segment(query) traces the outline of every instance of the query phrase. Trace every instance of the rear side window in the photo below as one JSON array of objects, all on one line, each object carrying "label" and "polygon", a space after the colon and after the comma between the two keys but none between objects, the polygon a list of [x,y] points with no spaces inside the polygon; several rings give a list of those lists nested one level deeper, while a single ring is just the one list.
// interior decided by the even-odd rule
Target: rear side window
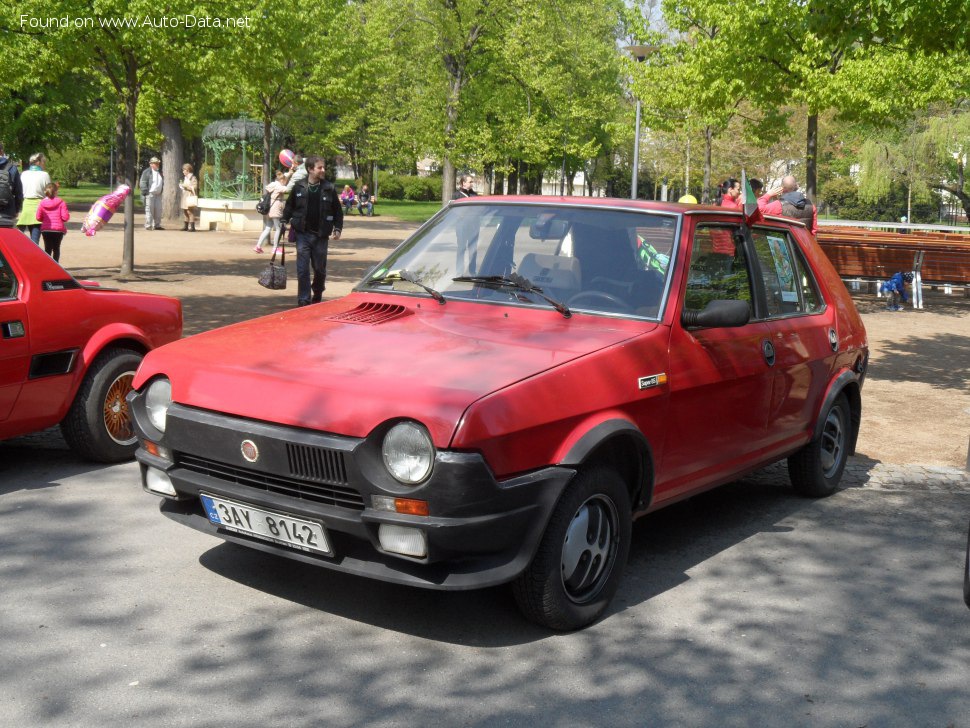
[{"label": "rear side window", "polygon": [[17,288],[17,281],[12,271],[4,257],[0,253],[0,299],[12,298],[16,296]]},{"label": "rear side window", "polygon": [[810,271],[789,236],[783,231],[757,229],[752,233],[765,290],[767,315],[772,318],[817,312],[821,310],[820,299],[817,293],[817,287]]},{"label": "rear side window", "polygon": [[702,225],[695,229],[685,299],[685,308],[689,310],[703,310],[711,300],[739,300],[752,301],[752,289],[743,244],[738,244],[741,239],[739,230],[736,226]]}]

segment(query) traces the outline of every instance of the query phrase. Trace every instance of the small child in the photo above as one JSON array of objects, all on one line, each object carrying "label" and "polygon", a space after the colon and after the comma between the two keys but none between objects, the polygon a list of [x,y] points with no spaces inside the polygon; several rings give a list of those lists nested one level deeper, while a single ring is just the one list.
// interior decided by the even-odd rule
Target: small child
[{"label": "small child", "polygon": [[889,294],[890,299],[886,310],[895,311],[899,311],[903,309],[899,301],[905,302],[908,300],[906,289],[906,283],[911,283],[913,279],[913,274],[909,272],[903,273],[898,271],[887,281],[883,282],[880,288],[881,292]]},{"label": "small child", "polygon": [[59,262],[61,242],[66,232],[65,224],[71,217],[65,202],[56,195],[60,184],[53,182],[46,185],[44,191],[45,198],[40,202],[35,218],[41,223],[41,232],[44,243],[45,252],[55,260]]}]

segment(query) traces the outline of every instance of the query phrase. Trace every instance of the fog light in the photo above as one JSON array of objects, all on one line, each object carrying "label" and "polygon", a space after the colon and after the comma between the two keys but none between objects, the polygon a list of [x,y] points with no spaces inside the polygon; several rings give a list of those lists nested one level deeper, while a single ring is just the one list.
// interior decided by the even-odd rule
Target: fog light
[{"label": "fog light", "polygon": [[423,557],[427,555],[427,545],[424,532],[418,529],[389,524],[381,524],[379,528],[379,538],[382,548],[386,551],[416,557]]},{"label": "fog light", "polygon": [[156,493],[176,497],[177,493],[171,480],[166,473],[156,468],[147,468],[145,479],[146,481],[146,487],[151,491]]}]

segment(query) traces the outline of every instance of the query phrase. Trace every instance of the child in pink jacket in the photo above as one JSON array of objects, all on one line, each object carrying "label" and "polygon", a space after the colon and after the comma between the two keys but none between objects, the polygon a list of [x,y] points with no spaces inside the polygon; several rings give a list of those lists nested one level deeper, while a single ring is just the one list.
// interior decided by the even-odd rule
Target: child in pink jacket
[{"label": "child in pink jacket", "polygon": [[59,261],[61,243],[66,231],[65,222],[71,218],[65,202],[57,196],[58,183],[49,183],[44,190],[44,198],[40,203],[35,217],[41,224],[41,233],[43,238],[45,250],[55,261]]}]

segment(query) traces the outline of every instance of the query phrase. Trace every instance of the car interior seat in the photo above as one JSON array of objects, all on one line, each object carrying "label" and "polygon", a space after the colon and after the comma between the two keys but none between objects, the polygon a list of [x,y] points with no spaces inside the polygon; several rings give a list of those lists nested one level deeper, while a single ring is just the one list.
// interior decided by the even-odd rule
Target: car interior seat
[{"label": "car interior seat", "polygon": [[635,251],[632,244],[631,231],[623,228],[602,228],[578,223],[573,226],[573,254],[581,262],[583,292],[600,291],[613,295],[632,305],[631,294],[633,285],[638,269]]},{"label": "car interior seat", "polygon": [[523,257],[518,266],[517,272],[541,288],[548,294],[560,299],[565,299],[579,292],[581,288],[582,273],[580,261],[574,257],[529,253]]}]

